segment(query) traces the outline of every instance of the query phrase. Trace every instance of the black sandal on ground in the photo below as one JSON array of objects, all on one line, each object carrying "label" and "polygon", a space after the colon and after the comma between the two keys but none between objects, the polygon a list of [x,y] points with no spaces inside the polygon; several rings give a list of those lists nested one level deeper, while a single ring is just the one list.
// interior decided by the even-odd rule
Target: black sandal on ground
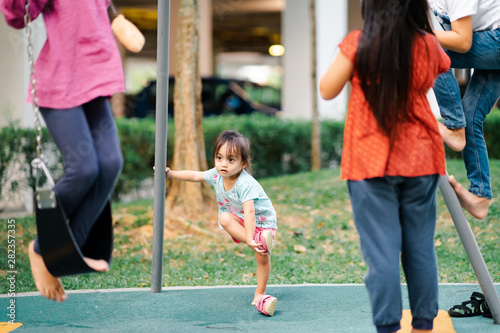
[{"label": "black sandal on ground", "polygon": [[[470,300],[462,302],[462,304],[458,305],[454,305],[447,313],[452,317],[467,317],[478,316],[484,313],[481,308],[486,302],[483,294],[474,291],[470,298]],[[488,310],[489,312],[489,307]]]},{"label": "black sandal on ground", "polygon": [[483,317],[492,318],[493,318],[491,311],[486,301],[484,301],[480,306],[482,313]]},{"label": "black sandal on ground", "polygon": [[480,303],[480,309],[483,317],[492,318],[493,318],[491,311],[489,308],[489,307],[483,294],[478,292],[473,292],[472,296],[471,294],[471,299],[474,297],[476,301]]}]

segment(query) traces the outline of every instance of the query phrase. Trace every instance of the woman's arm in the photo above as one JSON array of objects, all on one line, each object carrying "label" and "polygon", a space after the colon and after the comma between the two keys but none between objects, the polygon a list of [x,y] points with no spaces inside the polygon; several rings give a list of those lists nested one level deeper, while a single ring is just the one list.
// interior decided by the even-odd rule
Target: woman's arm
[{"label": "woman's arm", "polygon": [[204,172],[202,171],[181,170],[177,171],[171,170],[167,167],[165,171],[166,173],[167,178],[171,178],[184,181],[199,182],[203,181],[204,179]]},{"label": "woman's arm", "polygon": [[320,94],[323,99],[328,100],[335,98],[342,90],[345,85],[352,75],[354,66],[352,62],[340,51],[339,51],[336,57],[328,69],[323,75],[320,80],[319,87]]},{"label": "woman's arm", "polygon": [[[25,4],[26,6],[26,0],[0,0],[0,11],[4,14],[7,24],[17,29],[21,29],[25,27],[24,21],[24,17],[26,13]],[[43,10],[45,6],[49,0],[30,0],[29,8],[29,12],[32,20],[36,19]]]},{"label": "woman's arm", "polygon": [[471,16],[466,16],[455,21],[451,22],[452,31],[434,31],[435,35],[442,46],[447,49],[453,51],[460,53],[467,53],[470,49],[472,45],[472,38],[473,34],[472,27],[472,21]]}]

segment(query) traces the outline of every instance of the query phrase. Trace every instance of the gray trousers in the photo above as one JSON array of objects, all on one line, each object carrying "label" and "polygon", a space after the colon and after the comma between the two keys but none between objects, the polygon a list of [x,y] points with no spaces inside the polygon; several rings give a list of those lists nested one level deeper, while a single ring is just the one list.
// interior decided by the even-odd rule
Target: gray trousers
[{"label": "gray trousers", "polygon": [[362,254],[368,268],[365,282],[369,295],[374,323],[379,333],[394,332],[400,329],[400,322],[402,315],[402,305],[400,279],[400,256],[407,283],[413,320],[412,324],[415,329],[432,329],[433,321],[438,311],[438,290],[437,265],[434,244],[434,235],[436,220],[436,192],[439,180],[439,174],[427,176],[415,177],[399,177],[389,176],[358,181],[347,181],[355,222],[359,235]]},{"label": "gray trousers", "polygon": [[[41,108],[41,112],[48,129],[63,158],[65,172],[62,178],[55,184],[55,190],[67,216],[70,220],[70,225],[76,241],[81,248],[84,244],[91,229],[110,197],[122,168],[123,161],[118,134],[111,109],[107,98],[99,97],[79,107],[61,110],[57,109]],[[40,253],[38,238],[35,238],[35,252]]]}]

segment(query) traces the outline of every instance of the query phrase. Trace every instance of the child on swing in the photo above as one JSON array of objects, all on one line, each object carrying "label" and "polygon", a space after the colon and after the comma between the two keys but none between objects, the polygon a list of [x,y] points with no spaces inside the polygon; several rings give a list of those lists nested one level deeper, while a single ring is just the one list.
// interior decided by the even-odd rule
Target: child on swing
[{"label": "child on swing", "polygon": [[444,124],[439,123],[444,141],[453,149],[462,153],[470,184],[469,191],[451,175],[449,179],[456,192],[461,204],[471,215],[480,220],[486,218],[493,195],[491,188],[491,180],[488,156],[483,130],[484,121],[500,96],[500,1],[490,0],[427,0],[444,31],[435,31],[436,37],[451,60],[451,68],[474,68],[473,72],[462,99],[458,84],[451,69],[437,78],[434,89]]},{"label": "child on swing", "polygon": [[[35,63],[38,102],[40,110],[49,131],[63,158],[65,173],[54,187],[63,208],[70,221],[70,226],[77,244],[81,249],[87,242],[89,234],[108,201],[117,181],[123,165],[123,161],[118,134],[109,100],[114,93],[124,91],[124,80],[120,54],[111,30],[108,12],[110,0],[95,0],[70,2],[58,0],[30,0],[27,5],[32,20],[43,14],[47,35],[47,39]],[[60,303],[68,298],[59,278],[52,275],[44,264],[38,238],[29,243],[28,252],[34,281],[42,296]],[[1,0],[0,9],[9,25],[17,29],[24,28],[27,0]],[[109,271],[108,261],[84,257],[86,264],[96,271]]]},{"label": "child on swing", "polygon": [[438,311],[438,287],[434,235],[436,220],[436,191],[440,175],[446,174],[444,147],[436,120],[427,101],[426,94],[439,74],[449,69],[450,61],[433,34],[428,11],[427,0],[362,0],[362,11],[364,22],[363,29],[351,32],[339,45],[340,51],[320,81],[320,94],[325,99],[334,99],[350,79],[352,90],[345,124],[343,150],[341,164],[341,178],[347,181],[355,223],[359,234],[361,251],[368,268],[365,280],[372,309],[373,322],[379,333],[399,331],[402,312],[400,277],[400,256],[407,282],[412,316],[412,332],[432,332],[434,319]]},{"label": "child on swing", "polygon": [[269,316],[274,314],[277,301],[276,297],[268,296],[265,292],[271,269],[271,262],[270,257],[277,226],[276,213],[274,207],[261,186],[250,174],[251,168],[250,149],[249,140],[236,131],[225,131],[220,134],[215,143],[214,150],[214,159],[215,167],[207,171],[173,170],[167,167],[166,172],[167,178],[196,182],[206,181],[214,187],[219,207],[219,224],[221,228],[225,229],[236,243],[244,242],[254,251],[257,264],[257,287],[251,304],[256,306],[259,312]]}]

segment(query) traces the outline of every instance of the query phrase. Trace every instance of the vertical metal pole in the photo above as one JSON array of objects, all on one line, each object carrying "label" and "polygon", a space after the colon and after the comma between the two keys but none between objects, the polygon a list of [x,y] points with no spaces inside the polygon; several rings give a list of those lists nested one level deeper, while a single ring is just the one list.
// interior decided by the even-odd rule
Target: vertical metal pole
[{"label": "vertical metal pole", "polygon": [[500,324],[500,300],[490,275],[469,224],[465,216],[457,196],[448,179],[448,175],[442,175],[440,181],[439,188],[442,194],[461,240],[473,268],[478,281],[494,319],[494,324]]},{"label": "vertical metal pole", "polygon": [[151,292],[156,293],[161,292],[162,286],[163,250],[165,202],[165,186],[166,176],[164,171],[166,167],[167,143],[168,105],[169,65],[169,46],[170,24],[170,0],[158,0],[157,49],[156,115],[155,152],[154,202],[153,237],[153,251]]}]

